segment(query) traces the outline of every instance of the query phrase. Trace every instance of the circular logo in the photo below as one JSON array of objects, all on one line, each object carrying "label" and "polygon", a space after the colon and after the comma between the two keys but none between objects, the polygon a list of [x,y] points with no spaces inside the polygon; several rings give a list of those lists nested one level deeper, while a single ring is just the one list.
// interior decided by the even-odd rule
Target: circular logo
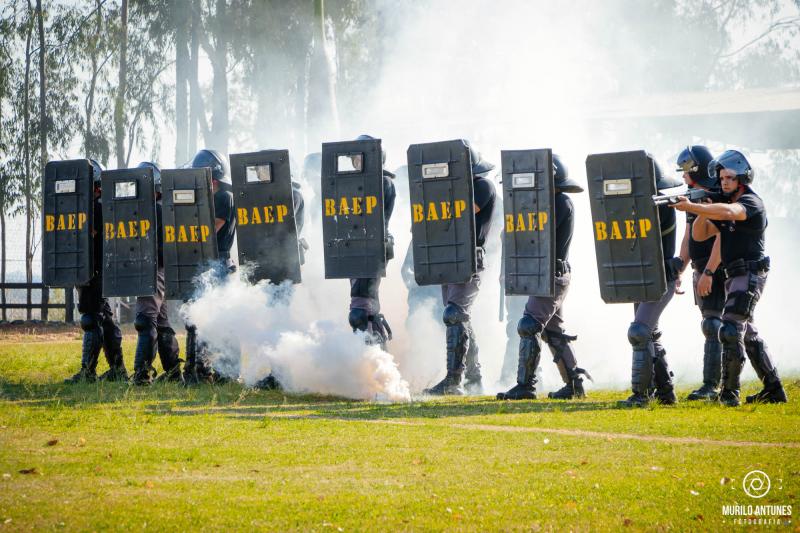
[{"label": "circular logo", "polygon": [[746,474],[742,483],[745,493],[752,498],[761,498],[765,496],[769,493],[771,486],[770,478],[767,474],[759,470],[755,470]]}]

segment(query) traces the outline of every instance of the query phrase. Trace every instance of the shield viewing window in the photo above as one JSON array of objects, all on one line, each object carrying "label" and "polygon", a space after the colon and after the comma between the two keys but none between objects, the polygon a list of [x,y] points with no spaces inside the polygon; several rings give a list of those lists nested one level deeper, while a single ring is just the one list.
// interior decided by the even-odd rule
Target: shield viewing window
[{"label": "shield viewing window", "polygon": [[603,193],[607,196],[631,194],[632,190],[631,179],[618,179],[616,180],[608,180],[603,182]]},{"label": "shield viewing window", "polygon": [[440,178],[444,178],[449,176],[449,163],[434,163],[422,165],[422,179]]},{"label": "shield viewing window", "polygon": [[114,194],[114,199],[128,199],[137,197],[137,181],[120,181],[115,183]]},{"label": "shield viewing window", "polygon": [[259,182],[268,183],[272,182],[272,169],[270,164],[262,164],[258,165],[246,166],[246,183],[257,183]]},{"label": "shield viewing window", "polygon": [[60,180],[55,182],[55,194],[62,194],[75,193],[76,189],[76,184],[75,180]]},{"label": "shield viewing window", "polygon": [[173,190],[173,204],[195,204],[195,190]]},{"label": "shield viewing window", "polygon": [[363,154],[359,153],[355,154],[341,154],[337,155],[337,167],[336,171],[338,174],[353,173],[358,173],[362,172],[363,166]]},{"label": "shield viewing window", "polygon": [[520,173],[518,174],[512,174],[512,188],[527,188],[534,187],[535,183],[535,173]]}]

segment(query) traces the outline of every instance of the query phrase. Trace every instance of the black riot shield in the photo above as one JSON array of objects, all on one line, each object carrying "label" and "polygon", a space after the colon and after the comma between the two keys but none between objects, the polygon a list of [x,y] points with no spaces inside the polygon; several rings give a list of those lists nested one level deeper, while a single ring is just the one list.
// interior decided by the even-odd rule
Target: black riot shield
[{"label": "black riot shield", "polygon": [[477,266],[473,184],[469,149],[464,140],[453,140],[433,143],[411,145],[407,152],[408,171],[412,222],[412,237],[415,279],[418,285],[429,285],[467,282],[477,271]]},{"label": "black riot shield", "polygon": [[504,213],[504,268],[505,294],[512,295],[554,296],[555,246],[555,223],[552,150],[548,149],[501,151]]},{"label": "black riot shield", "polygon": [[166,291],[166,299],[190,300],[196,291],[195,277],[209,268],[218,257],[215,226],[213,198],[211,182],[211,171],[209,168],[161,170],[162,186],[163,248]]},{"label": "black riot shield", "polygon": [[377,139],[368,140],[322,143],[322,167],[321,190],[323,219],[322,224],[324,249],[325,277],[329,279],[354,278],[373,278],[385,276],[386,258],[383,188],[383,170],[381,141]]},{"label": "black riot shield", "polygon": [[157,229],[153,172],[152,168],[131,169],[104,171],[102,175],[103,251],[102,265],[103,273],[103,297],[152,296],[156,291],[156,279],[158,262],[157,249]]},{"label": "black riot shield", "polygon": [[50,161],[45,168],[43,187],[42,238],[42,277],[44,285],[52,287],[69,287],[85,285],[90,281],[95,271],[95,262],[94,251],[92,231],[94,227],[94,197],[93,170],[89,160]]},{"label": "black riot shield", "polygon": [[237,237],[240,265],[252,265],[251,279],[255,281],[267,279],[274,283],[290,280],[295,283],[301,282],[300,260],[296,222],[294,216],[294,210],[290,167],[288,150],[267,150],[253,153],[231,154],[230,159],[234,198],[237,217]]},{"label": "black riot shield", "polygon": [[666,290],[666,282],[658,212],[652,200],[656,191],[654,163],[643,150],[628,152],[588,155],[586,162],[601,297],[608,303],[627,303],[659,300]]}]

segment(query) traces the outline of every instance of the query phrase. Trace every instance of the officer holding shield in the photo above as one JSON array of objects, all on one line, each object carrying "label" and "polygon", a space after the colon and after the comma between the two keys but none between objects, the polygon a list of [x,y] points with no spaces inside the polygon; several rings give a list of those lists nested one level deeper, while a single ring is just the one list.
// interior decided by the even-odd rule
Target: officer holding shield
[{"label": "officer holding shield", "polygon": [[[666,351],[660,341],[661,333],[658,329],[658,322],[662,313],[671,300],[680,281],[680,275],[688,262],[688,254],[674,257],[676,242],[676,219],[674,211],[665,205],[660,205],[658,209],[660,224],[660,232],[667,286],[667,290],[658,301],[639,302],[634,304],[634,320],[630,325],[628,331],[628,339],[632,347],[632,395],[627,399],[618,403],[623,407],[640,407],[648,405],[652,394],[659,403],[667,405],[675,404],[677,400],[674,391],[672,376],[666,360]],[[678,181],[664,176],[658,163],[653,159],[655,173],[656,189],[666,189],[679,185]]]},{"label": "officer holding shield", "polygon": [[697,216],[692,226],[692,237],[701,242],[719,235],[721,242],[721,255],[726,277],[725,285],[726,297],[720,332],[722,346],[722,390],[719,397],[720,402],[728,406],[740,406],[740,376],[746,356],[764,385],[759,393],[747,397],[746,402],[785,403],[787,397],[764,340],[760,337],[753,321],[754,308],[764,289],[770,265],[769,257],[765,256],[765,232],[767,225],[767,216],[763,201],[751,188],[754,172],[746,157],[738,150],[728,150],[709,163],[709,175],[719,179],[724,201],[711,204],[695,204],[682,197],[674,207]]},{"label": "officer holding shield", "polygon": [[[692,224],[696,218],[694,214],[686,212],[687,225],[681,247],[681,255],[688,255],[693,269],[693,286],[696,303],[700,310],[702,318],[701,329],[705,338],[703,364],[703,386],[689,394],[687,400],[716,400],[719,393],[718,389],[721,375],[721,356],[722,348],[719,338],[722,310],[725,300],[724,277],[723,269],[719,267],[721,262],[719,234],[714,240],[698,241],[692,238]],[[690,188],[698,188],[715,192],[719,187],[719,182],[708,174],[708,164],[714,158],[706,146],[694,145],[685,148],[677,157],[678,172],[682,172],[684,181]]]},{"label": "officer holding shield", "polygon": [[65,380],[65,383],[93,382],[97,379],[96,372],[100,350],[103,350],[110,369],[99,377],[111,381],[128,381],[128,376],[124,363],[121,343],[122,335],[107,299],[102,296],[103,220],[101,198],[101,178],[102,168],[96,160],[90,160],[92,167],[94,186],[93,220],[94,274],[88,285],[76,287],[78,294],[78,310],[81,314],[80,324],[84,332],[83,336],[81,368],[74,376]]},{"label": "officer holding shield", "polygon": [[156,200],[156,221],[158,266],[156,281],[156,291],[154,295],[137,297],[134,325],[138,333],[136,352],[134,362],[133,385],[148,385],[152,383],[152,364],[157,349],[159,354],[164,372],[164,380],[183,382],[180,370],[179,346],[169,320],[165,295],[165,285],[163,251],[163,237],[161,175],[159,166],[151,162],[141,162],[137,168],[152,168]]},{"label": "officer holding shield", "polygon": [[497,394],[497,399],[519,400],[524,399],[536,399],[536,371],[540,361],[541,339],[547,342],[565,386],[557,391],[549,393],[549,398],[564,399],[581,398],[585,396],[582,375],[589,375],[578,364],[570,344],[576,337],[567,335],[563,327],[563,303],[569,287],[571,277],[570,266],[567,260],[574,227],[574,205],[566,193],[583,193],[583,188],[573,179],[568,176],[567,168],[558,155],[553,154],[554,177],[553,182],[555,190],[554,217],[556,221],[556,243],[555,296],[529,296],[522,317],[517,326],[519,341],[517,384],[507,392]]},{"label": "officer holding shield", "polygon": [[[381,281],[380,277],[372,278],[358,278],[350,279],[350,309],[348,317],[348,321],[354,332],[358,330],[367,332],[367,343],[378,344],[385,350],[387,340],[391,340],[391,330],[385,318],[380,312],[379,289]],[[383,168],[383,201],[386,249],[386,262],[394,257],[394,241],[388,229],[389,221],[393,212],[396,196],[396,190],[393,182],[394,174]],[[375,138],[369,135],[360,135],[355,141],[374,140]],[[386,152],[382,150],[382,164],[385,164]]]},{"label": "officer holding shield", "polygon": [[[217,150],[201,149],[194,157],[188,167],[193,168],[210,168],[212,172],[212,188],[214,196],[214,210],[218,257],[220,261],[220,275],[235,272],[237,268],[230,252],[233,245],[236,225],[234,199],[231,190],[232,183],[228,166],[224,157]],[[186,363],[184,367],[184,379],[187,384],[193,384],[202,381],[210,381],[214,379],[213,372],[206,359],[205,344],[198,342],[196,326],[187,323],[186,356]]]},{"label": "officer holding shield", "polygon": [[[432,387],[424,390],[425,395],[461,395],[465,392],[461,385],[463,375],[468,392],[480,393],[482,389],[482,380],[478,358],[478,347],[470,319],[470,310],[478,294],[480,285],[480,273],[483,269],[484,245],[489,232],[496,198],[495,187],[487,175],[496,167],[482,158],[481,154],[466,142],[469,149],[473,182],[475,233],[475,244],[477,248],[477,271],[468,282],[460,283],[446,283],[441,286],[442,302],[445,307],[443,314],[443,321],[446,327],[446,363],[447,373],[444,379]],[[465,369],[469,370],[464,376]]]}]

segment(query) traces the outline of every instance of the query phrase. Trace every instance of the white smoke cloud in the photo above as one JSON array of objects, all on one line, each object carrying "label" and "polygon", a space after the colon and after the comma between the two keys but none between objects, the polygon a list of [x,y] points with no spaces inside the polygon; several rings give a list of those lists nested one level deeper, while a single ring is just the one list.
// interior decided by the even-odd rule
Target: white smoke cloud
[{"label": "white smoke cloud", "polygon": [[320,320],[305,310],[312,299],[304,286],[293,287],[288,282],[278,286],[263,281],[253,285],[234,275],[219,283],[207,283],[197,299],[184,305],[181,311],[187,321],[197,326],[199,338],[208,344],[214,368],[225,376],[240,380],[249,387],[272,372],[287,391],[294,392],[309,392],[380,401],[403,401],[410,399],[409,388],[392,357],[377,346],[366,346],[363,335],[350,332],[346,320],[346,305],[341,307],[344,320]]}]

